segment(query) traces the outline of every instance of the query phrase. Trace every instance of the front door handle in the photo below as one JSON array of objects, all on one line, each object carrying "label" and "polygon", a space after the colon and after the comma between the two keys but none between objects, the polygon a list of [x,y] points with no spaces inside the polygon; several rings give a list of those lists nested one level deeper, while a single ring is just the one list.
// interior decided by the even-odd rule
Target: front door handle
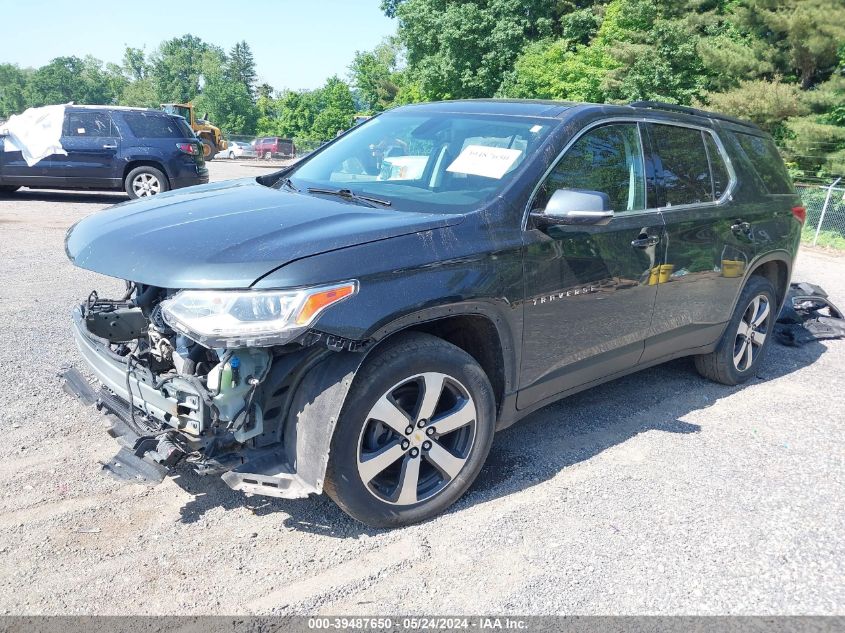
[{"label": "front door handle", "polygon": [[736,222],[730,227],[732,232],[736,234],[749,234],[751,231],[751,227],[750,223],[740,220],[736,220]]},{"label": "front door handle", "polygon": [[660,237],[656,235],[641,237],[632,241],[631,246],[635,248],[647,248],[651,246],[657,245],[660,241]]},{"label": "front door handle", "polygon": [[115,144],[105,144],[101,147],[103,147],[103,149],[117,149],[117,145]]}]

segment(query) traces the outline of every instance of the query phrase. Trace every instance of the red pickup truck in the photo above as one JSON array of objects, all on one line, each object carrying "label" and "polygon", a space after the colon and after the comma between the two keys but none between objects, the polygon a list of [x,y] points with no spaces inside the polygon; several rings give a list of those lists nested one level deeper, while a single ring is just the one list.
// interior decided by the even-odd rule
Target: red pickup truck
[{"label": "red pickup truck", "polygon": [[257,139],[254,144],[256,156],[267,159],[274,158],[291,158],[295,156],[296,152],[296,148],[293,140],[276,137],[266,137]]}]

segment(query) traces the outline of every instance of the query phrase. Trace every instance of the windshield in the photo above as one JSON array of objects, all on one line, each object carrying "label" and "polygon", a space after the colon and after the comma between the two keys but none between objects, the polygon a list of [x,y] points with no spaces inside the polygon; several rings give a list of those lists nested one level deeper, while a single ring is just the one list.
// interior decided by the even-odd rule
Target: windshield
[{"label": "windshield", "polygon": [[424,114],[395,112],[382,115],[362,124],[289,174],[290,183],[301,191],[311,188],[344,189],[354,194],[380,198],[403,210],[448,213],[460,213],[476,208],[503,189],[526,159],[551,131],[554,121],[524,117],[433,113]]}]

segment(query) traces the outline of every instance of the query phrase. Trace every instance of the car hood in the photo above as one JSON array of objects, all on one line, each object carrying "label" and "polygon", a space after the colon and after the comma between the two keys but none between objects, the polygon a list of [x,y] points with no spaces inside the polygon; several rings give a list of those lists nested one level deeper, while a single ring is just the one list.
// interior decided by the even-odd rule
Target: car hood
[{"label": "car hood", "polygon": [[[349,202],[269,188],[247,178],[174,191],[117,205],[81,220],[69,230],[65,242],[67,255],[77,266],[110,276],[165,288],[246,288],[266,274],[292,261],[328,251],[456,224],[463,216],[415,213],[388,208],[372,208]],[[353,271],[338,271],[337,279],[355,276]]]}]

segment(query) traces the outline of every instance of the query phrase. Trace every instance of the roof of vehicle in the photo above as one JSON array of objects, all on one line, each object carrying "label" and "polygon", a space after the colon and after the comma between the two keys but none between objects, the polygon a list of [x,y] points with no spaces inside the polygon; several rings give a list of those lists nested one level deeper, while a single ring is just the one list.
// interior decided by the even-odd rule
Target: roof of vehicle
[{"label": "roof of vehicle", "polygon": [[442,113],[488,114],[537,117],[546,118],[557,118],[565,111],[580,104],[572,102],[564,102],[545,100],[489,99],[472,99],[466,100],[443,101],[408,105],[403,108]]},{"label": "roof of vehicle", "polygon": [[78,109],[114,110],[125,111],[145,111],[158,113],[163,111],[150,108],[126,106],[112,105],[97,105],[75,104],[71,103],[66,105],[67,108]]},{"label": "roof of vehicle", "polygon": [[184,118],[177,114],[169,113],[156,109],[150,108],[110,105],[84,105],[70,104],[65,107],[71,110],[81,109],[86,110],[113,111],[128,112],[138,112],[157,115]]},{"label": "roof of vehicle", "polygon": [[699,119],[714,119],[749,128],[760,130],[755,124],[725,115],[689,107],[651,101],[639,101],[628,104],[602,104],[545,100],[495,99],[474,99],[436,102],[410,105],[404,107],[423,111],[458,114],[485,114],[519,116],[528,116],[540,118],[563,118],[574,113],[597,110],[604,114],[622,116],[642,116],[658,112],[671,119],[690,122]]}]

